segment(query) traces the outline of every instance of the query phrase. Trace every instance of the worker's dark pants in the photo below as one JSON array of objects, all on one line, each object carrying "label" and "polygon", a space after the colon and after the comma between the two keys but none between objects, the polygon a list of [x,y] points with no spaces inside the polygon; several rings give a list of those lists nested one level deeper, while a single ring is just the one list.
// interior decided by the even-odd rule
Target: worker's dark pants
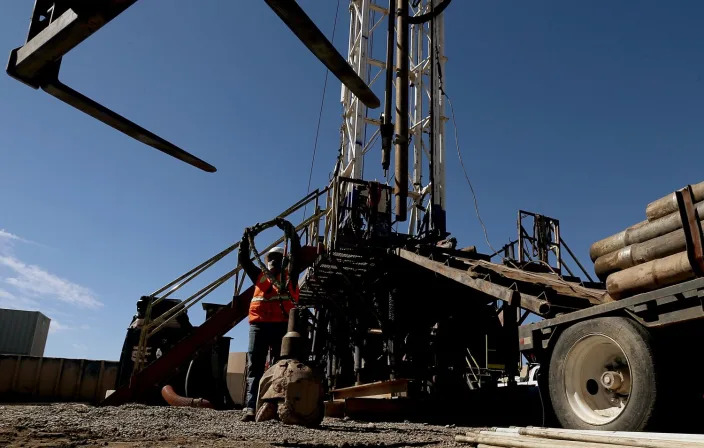
[{"label": "worker's dark pants", "polygon": [[271,364],[279,359],[282,339],[287,331],[287,322],[281,322],[271,323],[263,322],[258,323],[251,323],[249,331],[248,362],[247,384],[246,407],[255,411],[260,379],[263,375],[268,351],[271,350],[273,360]]}]

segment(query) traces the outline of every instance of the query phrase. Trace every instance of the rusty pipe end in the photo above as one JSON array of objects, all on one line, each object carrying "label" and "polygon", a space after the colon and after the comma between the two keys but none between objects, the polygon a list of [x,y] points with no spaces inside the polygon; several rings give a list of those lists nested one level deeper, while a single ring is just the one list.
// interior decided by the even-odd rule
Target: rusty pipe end
[{"label": "rusty pipe end", "polygon": [[183,407],[206,408],[212,409],[213,407],[211,403],[207,400],[202,398],[189,398],[178,395],[170,385],[166,385],[161,389],[161,394],[164,399],[170,406]]}]

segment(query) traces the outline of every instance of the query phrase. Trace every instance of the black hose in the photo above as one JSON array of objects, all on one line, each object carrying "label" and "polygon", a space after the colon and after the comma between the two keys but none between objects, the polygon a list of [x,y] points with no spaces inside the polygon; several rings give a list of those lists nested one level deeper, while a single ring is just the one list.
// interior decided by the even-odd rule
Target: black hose
[{"label": "black hose", "polygon": [[410,24],[422,24],[427,22],[433,19],[443,12],[451,2],[453,0],[445,0],[437,6],[433,8],[430,12],[416,16],[408,17],[406,21]]}]

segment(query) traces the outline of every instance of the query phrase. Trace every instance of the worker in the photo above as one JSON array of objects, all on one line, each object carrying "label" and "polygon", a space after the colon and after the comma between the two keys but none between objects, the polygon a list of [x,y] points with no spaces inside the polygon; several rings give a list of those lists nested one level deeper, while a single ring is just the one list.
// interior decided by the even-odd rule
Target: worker
[{"label": "worker", "polygon": [[[246,231],[239,248],[239,262],[245,272],[254,284],[255,288],[249,310],[249,332],[246,407],[242,421],[254,421],[259,385],[266,364],[267,352],[271,350],[271,366],[280,355],[282,339],[286,333],[289,313],[298,299],[298,272],[295,265],[290,266],[289,272],[290,278],[288,291],[279,291],[276,285],[271,282],[265,272],[255,266],[250,257],[249,231]],[[272,276],[282,285],[286,284],[284,249],[276,246],[266,254],[266,265]],[[300,250],[300,243],[294,231],[290,246],[295,264],[295,256]]]}]

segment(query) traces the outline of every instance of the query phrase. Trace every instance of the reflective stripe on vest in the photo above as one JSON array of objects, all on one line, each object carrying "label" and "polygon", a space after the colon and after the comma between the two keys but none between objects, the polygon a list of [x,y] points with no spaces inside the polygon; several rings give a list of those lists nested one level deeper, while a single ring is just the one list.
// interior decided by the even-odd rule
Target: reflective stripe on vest
[{"label": "reflective stripe on vest", "polygon": [[261,297],[254,297],[250,300],[253,302],[267,302],[280,301],[278,300],[285,301],[291,301],[293,300],[291,296],[289,295],[277,295],[269,298]]},{"label": "reflective stripe on vest", "polygon": [[[265,273],[261,272],[255,286],[255,290],[249,308],[249,322],[287,322],[289,311],[294,308],[299,295],[297,285],[290,284],[288,290],[283,294],[279,293],[276,287],[270,282]],[[286,277],[284,274],[284,282]]]}]

